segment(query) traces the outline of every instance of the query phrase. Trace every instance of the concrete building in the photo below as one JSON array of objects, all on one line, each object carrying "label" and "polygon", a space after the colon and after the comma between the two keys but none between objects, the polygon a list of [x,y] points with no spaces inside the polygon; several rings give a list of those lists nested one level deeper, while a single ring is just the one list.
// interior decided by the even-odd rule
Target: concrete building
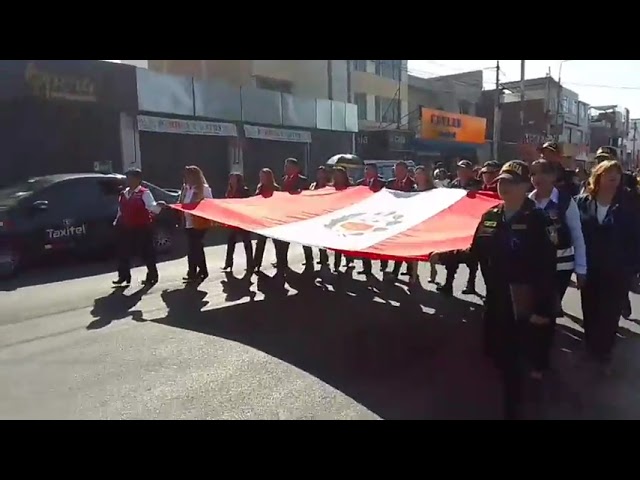
[{"label": "concrete building", "polygon": [[183,76],[190,76],[198,80],[219,80],[236,87],[250,86],[299,96],[348,102],[350,97],[349,86],[350,62],[346,60],[148,60],[148,68],[154,71]]},{"label": "concrete building", "polygon": [[590,110],[590,135],[592,140],[590,148],[590,152],[594,154],[600,146],[606,145],[614,147],[618,150],[619,158],[624,161],[626,149],[625,141],[629,135],[630,125],[630,114],[628,109],[614,105],[606,105],[604,106],[593,106]]},{"label": "concrete building", "polygon": [[395,128],[406,130],[409,126],[409,110],[407,60],[352,60],[351,82],[354,102],[358,107],[359,125],[361,130],[373,130]]},{"label": "concrete building", "polygon": [[[518,158],[530,161],[538,157],[537,149],[545,141],[552,138],[558,142],[566,155],[582,161],[586,161],[589,147],[589,134],[590,130],[588,113],[589,105],[579,99],[578,94],[562,86],[551,76],[540,78],[525,80],[524,127],[520,123],[521,97],[521,85],[520,81],[503,83],[501,102],[499,160]],[[493,111],[496,91],[484,91],[480,114],[488,118],[488,131],[491,138],[493,129]]]},{"label": "concrete building", "polygon": [[[426,78],[410,75],[408,79],[409,101],[409,128],[417,134],[414,143],[417,158],[423,163],[428,162],[454,160],[462,157],[479,161],[486,160],[489,150],[485,143],[485,132],[483,126],[477,131],[473,142],[466,141],[457,134],[463,133],[468,124],[478,125],[486,124],[486,120],[477,118],[477,105],[481,97],[483,85],[483,71],[472,71],[458,74]],[[426,123],[433,123],[428,129]],[[460,128],[452,127],[458,124]]]},{"label": "concrete building", "polygon": [[122,60],[121,62],[167,74],[192,77],[198,80],[221,80],[235,87],[249,86],[299,96],[353,103],[357,104],[360,128],[366,130],[388,128],[388,124],[400,124],[401,129],[408,129],[408,60]]},{"label": "concrete building", "polygon": [[640,119],[629,119],[629,129],[625,144],[626,157],[630,165],[634,168],[640,168]]}]

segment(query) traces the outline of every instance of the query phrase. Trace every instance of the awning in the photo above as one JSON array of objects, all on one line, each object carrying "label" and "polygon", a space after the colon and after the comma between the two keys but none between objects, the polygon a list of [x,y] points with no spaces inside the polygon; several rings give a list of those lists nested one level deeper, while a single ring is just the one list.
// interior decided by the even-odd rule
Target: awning
[{"label": "awning", "polygon": [[433,140],[413,139],[412,142],[413,149],[416,153],[424,155],[435,155],[458,156],[476,156],[478,148],[482,146],[482,144],[459,142],[454,142],[438,140]]}]

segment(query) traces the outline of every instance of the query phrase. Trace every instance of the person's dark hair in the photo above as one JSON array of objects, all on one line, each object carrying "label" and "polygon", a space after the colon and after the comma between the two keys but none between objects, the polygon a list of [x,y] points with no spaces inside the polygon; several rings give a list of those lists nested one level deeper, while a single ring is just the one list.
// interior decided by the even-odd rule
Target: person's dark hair
[{"label": "person's dark hair", "polygon": [[365,165],[366,170],[368,168],[369,168],[377,172],[378,170],[378,165],[374,163],[369,163]]},{"label": "person's dark hair", "polygon": [[395,163],[394,168],[397,168],[398,166],[403,167],[408,170],[408,165],[404,160],[403,162],[402,160]]},{"label": "person's dark hair", "polygon": [[229,174],[228,180],[227,195],[231,194],[232,188],[232,178],[236,178],[237,180],[236,189],[242,191],[245,187],[244,177],[242,173],[234,172]]},{"label": "person's dark hair", "polygon": [[[275,188],[279,187],[275,180],[275,177],[273,171],[269,168],[264,168],[260,170],[260,173],[263,173],[267,175],[270,180],[271,186],[272,184]],[[259,183],[258,188],[259,190],[262,186],[262,183]]]},{"label": "person's dark hair", "polygon": [[335,187],[337,185],[342,186],[349,186],[349,178],[346,170],[342,167],[336,167],[333,171],[333,183]]}]

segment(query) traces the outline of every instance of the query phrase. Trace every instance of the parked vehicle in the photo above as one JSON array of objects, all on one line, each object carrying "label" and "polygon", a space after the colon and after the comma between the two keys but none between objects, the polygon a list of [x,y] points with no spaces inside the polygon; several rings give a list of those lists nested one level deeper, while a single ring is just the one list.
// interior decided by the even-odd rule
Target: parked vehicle
[{"label": "parked vehicle", "polygon": [[[378,173],[381,178],[385,180],[388,180],[394,177],[394,166],[399,161],[395,160],[365,160],[364,163],[367,164],[376,164],[378,169]],[[414,170],[416,165],[413,161],[406,161],[408,167],[410,171]]]},{"label": "parked vehicle", "polygon": [[[112,174],[87,173],[55,175],[40,177],[0,189],[0,276],[9,276],[14,274],[22,267],[52,253],[61,252],[71,252],[77,254],[88,254],[107,251],[115,246],[116,232],[113,223],[117,213],[119,195],[126,185],[125,176]],[[174,244],[175,232],[179,224],[179,214],[172,210],[164,210],[154,221],[156,247],[159,253],[169,252]],[[169,204],[178,203],[179,195],[145,182],[144,186],[149,189],[157,201],[162,200]]]}]

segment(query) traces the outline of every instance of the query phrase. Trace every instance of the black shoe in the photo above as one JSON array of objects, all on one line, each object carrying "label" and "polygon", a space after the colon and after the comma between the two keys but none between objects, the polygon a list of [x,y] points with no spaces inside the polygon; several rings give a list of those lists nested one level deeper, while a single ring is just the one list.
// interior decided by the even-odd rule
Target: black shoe
[{"label": "black shoe", "polygon": [[158,283],[158,278],[156,277],[146,277],[141,283],[145,286],[152,286]]},{"label": "black shoe", "polygon": [[197,278],[197,275],[198,274],[189,272],[181,279],[185,282],[192,281]]},{"label": "black shoe", "polygon": [[131,278],[123,278],[119,277],[118,279],[113,281],[112,284],[115,286],[121,286],[130,285],[131,283]]},{"label": "black shoe", "polygon": [[628,319],[632,316],[632,312],[630,308],[626,307],[624,307],[622,312],[621,315],[624,319]]},{"label": "black shoe", "polygon": [[476,293],[476,290],[474,285],[472,284],[468,284],[462,292],[463,294],[467,295],[471,295]]},{"label": "black shoe", "polygon": [[356,272],[359,275],[363,275],[368,276],[372,275],[372,271],[369,269],[363,269]]},{"label": "black shoe", "polygon": [[207,279],[209,275],[208,271],[200,271],[197,276],[197,279],[201,281],[203,281]]},{"label": "black shoe", "polygon": [[443,294],[443,295],[452,296],[453,294],[453,289],[452,285],[444,284],[436,287],[436,291]]}]

